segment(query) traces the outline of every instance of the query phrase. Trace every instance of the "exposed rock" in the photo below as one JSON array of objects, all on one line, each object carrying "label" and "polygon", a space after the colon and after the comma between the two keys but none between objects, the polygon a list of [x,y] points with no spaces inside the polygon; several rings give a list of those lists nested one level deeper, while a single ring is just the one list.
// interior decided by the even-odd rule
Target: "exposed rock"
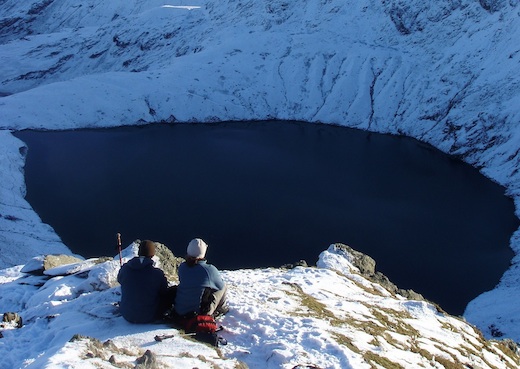
[{"label": "exposed rock", "polygon": [[0,325],[1,328],[5,328],[9,326],[13,328],[21,328],[23,325],[23,320],[21,316],[17,313],[13,312],[7,312],[3,314],[2,322]]},{"label": "exposed rock", "polygon": [[46,255],[43,261],[43,270],[45,271],[59,266],[76,263],[82,262],[83,260],[79,258],[69,255],[65,255],[61,254],[63,255]]},{"label": "exposed rock", "polygon": [[158,368],[156,356],[149,350],[147,350],[144,354],[136,360],[137,364],[136,363],[135,369],[154,369]]},{"label": "exposed rock", "polygon": [[160,261],[160,266],[169,281],[178,281],[178,266],[185,260],[180,257],[176,257],[170,249],[166,245],[156,242],[156,257],[158,257]]},{"label": "exposed rock", "polygon": [[288,269],[292,269],[299,266],[303,267],[307,267],[309,266],[307,262],[304,260],[300,260],[296,262],[291,264],[292,263],[282,265],[281,268]]},{"label": "exposed rock", "polygon": [[480,5],[487,11],[491,13],[498,11],[504,7],[504,0],[479,0]]},{"label": "exposed rock", "polygon": [[[365,276],[372,276],[376,274],[375,268],[376,264],[375,260],[369,256],[365,254],[354,249],[347,245],[339,243],[335,243],[333,247],[337,250],[340,250],[346,253],[348,259],[355,267],[359,269],[361,273]],[[381,274],[381,276],[385,276]]]},{"label": "exposed rock", "polygon": [[422,295],[410,289],[407,290],[401,289],[389,280],[383,273],[376,271],[376,263],[374,259],[369,256],[351,248],[350,246],[341,243],[337,243],[333,245],[336,250],[340,250],[344,252],[352,265],[356,267],[364,277],[371,281],[379,284],[387,290],[395,294],[398,294],[409,299],[418,300],[426,300]]},{"label": "exposed rock", "polygon": [[[117,346],[110,340],[103,342],[95,338],[78,334],[75,334],[70,340],[70,342],[82,341],[85,345],[84,359],[95,359],[110,363],[112,366],[120,368],[131,368],[150,369],[157,368],[157,361],[155,355],[148,350],[143,354],[141,349],[137,347],[132,349],[126,348],[125,347],[121,348]],[[131,358],[139,355],[142,355],[136,359],[137,365],[133,366],[127,361]],[[116,360],[117,356],[120,360]]]},{"label": "exposed rock", "polygon": [[41,275],[46,271],[55,268],[59,266],[78,263],[83,262],[84,260],[70,255],[60,254],[50,254],[48,255],[43,255],[37,256],[33,258],[22,268],[21,272]]},{"label": "exposed rock", "polygon": [[42,12],[55,0],[44,0],[44,1],[32,5],[30,9],[28,10],[27,14],[32,15],[34,15]]},{"label": "exposed rock", "polygon": [[518,353],[519,355],[520,349],[519,344],[514,341],[515,340],[509,339],[506,339],[502,340],[502,342],[510,351],[517,355]]}]

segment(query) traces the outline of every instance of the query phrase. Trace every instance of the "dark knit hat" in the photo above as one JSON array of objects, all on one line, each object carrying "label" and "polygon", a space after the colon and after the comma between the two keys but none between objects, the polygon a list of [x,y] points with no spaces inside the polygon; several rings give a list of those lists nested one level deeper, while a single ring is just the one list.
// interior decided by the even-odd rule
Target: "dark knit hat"
[{"label": "dark knit hat", "polygon": [[139,256],[152,257],[155,255],[155,251],[156,247],[155,246],[155,242],[149,240],[145,240],[140,242],[138,254]]}]

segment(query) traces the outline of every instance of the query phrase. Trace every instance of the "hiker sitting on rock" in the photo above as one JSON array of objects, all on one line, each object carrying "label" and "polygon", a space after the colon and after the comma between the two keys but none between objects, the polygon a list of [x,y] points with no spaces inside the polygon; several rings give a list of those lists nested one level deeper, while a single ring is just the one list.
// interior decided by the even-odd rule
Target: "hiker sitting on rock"
[{"label": "hiker sitting on rock", "polygon": [[176,314],[181,317],[185,317],[196,314],[203,315],[210,315],[216,317],[227,313],[229,309],[227,305],[226,296],[226,292],[227,288],[219,272],[216,267],[206,262],[205,256],[208,245],[201,239],[195,238],[188,243],[186,261],[180,264],[178,270],[179,283],[174,306]]},{"label": "hiker sitting on rock", "polygon": [[122,266],[118,274],[117,280],[121,285],[121,292],[120,311],[123,317],[128,321],[132,323],[149,323],[161,319],[166,311],[171,308],[174,296],[175,288],[168,288],[168,283],[164,273],[161,269],[155,267],[152,258],[155,254],[155,242],[148,240],[140,241],[138,255],[133,258]]}]

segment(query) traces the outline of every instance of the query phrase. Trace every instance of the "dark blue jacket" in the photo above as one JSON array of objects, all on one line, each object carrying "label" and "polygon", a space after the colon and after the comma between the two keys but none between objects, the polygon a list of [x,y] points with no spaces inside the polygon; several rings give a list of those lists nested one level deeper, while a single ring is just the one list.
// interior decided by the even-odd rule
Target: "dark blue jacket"
[{"label": "dark blue jacket", "polygon": [[216,290],[220,290],[224,288],[225,284],[221,277],[219,272],[215,266],[207,264],[205,260],[200,260],[194,265],[190,266],[185,262],[181,263],[178,269],[179,284],[177,288],[177,293],[175,301],[175,310],[180,315],[184,315],[188,313],[195,312],[199,313],[201,300],[205,288],[210,288]]},{"label": "dark blue jacket", "polygon": [[117,280],[121,285],[121,294],[120,311],[123,317],[128,321],[134,323],[147,323],[151,322],[159,317],[160,313],[158,309],[162,295],[165,294],[168,287],[168,283],[163,271],[154,267],[153,259],[144,257],[135,257],[123,265],[118,274]]}]

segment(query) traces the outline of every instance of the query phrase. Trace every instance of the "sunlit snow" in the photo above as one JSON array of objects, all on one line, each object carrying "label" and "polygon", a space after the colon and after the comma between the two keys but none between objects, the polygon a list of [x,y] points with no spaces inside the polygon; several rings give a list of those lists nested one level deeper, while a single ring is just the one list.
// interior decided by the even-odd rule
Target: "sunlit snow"
[{"label": "sunlit snow", "polygon": [[[110,264],[76,266],[90,272],[86,278],[56,276],[37,289],[41,277],[25,277],[19,270],[35,255],[71,252],[49,225],[44,224],[25,199],[23,166],[27,147],[10,133],[22,129],[66,129],[144,124],[158,122],[204,122],[278,119],[330,123],[380,132],[412,136],[463,159],[505,187],[519,209],[520,199],[520,76],[520,6],[518,1],[471,0],[426,2],[418,0],[392,1],[281,1],[198,0],[167,2],[159,0],[75,1],[4,0],[0,9],[0,245],[1,282],[0,311],[19,310],[28,320],[22,329],[6,330],[0,342],[1,367],[83,367],[94,367],[96,358],[81,360],[86,341],[67,342],[75,333],[85,334],[133,350],[131,355],[151,347],[167,361],[173,349],[188,352],[177,367],[233,366],[236,359],[255,367],[292,368],[298,365],[341,368],[370,368],[362,353],[375,352],[408,368],[410,363],[434,368],[433,361],[408,351],[411,344],[422,345],[435,357],[441,356],[439,341],[457,345],[461,336],[447,336],[446,326],[471,329],[461,321],[438,314],[428,303],[403,301],[397,297],[362,292],[365,281],[331,272],[329,268],[282,270],[245,270],[224,273],[233,287],[233,312],[224,319],[230,344],[221,350],[229,359],[223,360],[211,349],[189,341],[153,342],[153,336],[170,328],[155,326],[131,326],[113,314],[112,304],[117,298],[117,287],[107,288],[118,266]],[[487,339],[493,335],[520,341],[520,231],[510,238],[515,255],[497,288],[476,298],[468,306],[463,318],[480,328]],[[342,328],[331,325],[330,320],[306,313],[299,299],[308,295],[319,300],[336,318],[370,322],[370,309],[406,311],[411,328],[420,330],[422,339],[390,332],[382,340],[359,327]],[[206,363],[196,358],[199,353],[210,359]],[[120,352],[115,361],[130,359]],[[343,345],[337,346],[338,337],[346,337]],[[100,291],[89,291],[91,281]]]}]

